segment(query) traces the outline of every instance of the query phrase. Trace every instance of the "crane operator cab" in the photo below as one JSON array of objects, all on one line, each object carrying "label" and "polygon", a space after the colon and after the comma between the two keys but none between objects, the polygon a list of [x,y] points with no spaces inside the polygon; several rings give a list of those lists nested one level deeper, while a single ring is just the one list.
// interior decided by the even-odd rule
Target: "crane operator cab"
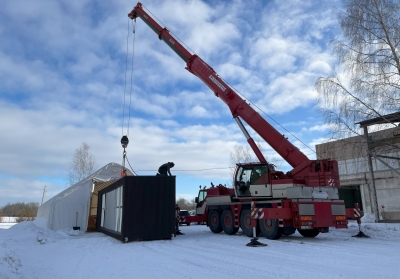
[{"label": "crane operator cab", "polygon": [[205,211],[206,207],[206,202],[205,202],[207,195],[207,191],[204,187],[203,189],[200,188],[198,195],[198,197],[195,197],[196,209],[196,215],[203,215]]},{"label": "crane operator cab", "polygon": [[257,197],[272,196],[271,184],[268,164],[246,164],[244,165],[238,165],[236,172],[235,179],[235,190],[237,197]]}]

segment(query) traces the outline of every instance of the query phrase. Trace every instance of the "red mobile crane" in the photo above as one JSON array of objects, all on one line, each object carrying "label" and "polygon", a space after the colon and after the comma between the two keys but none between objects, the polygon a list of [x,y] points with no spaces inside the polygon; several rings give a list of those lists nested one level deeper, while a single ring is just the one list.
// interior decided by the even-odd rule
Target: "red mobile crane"
[{"label": "red mobile crane", "polygon": [[[314,237],[321,232],[329,232],[329,227],[342,228],[347,228],[347,218],[354,218],[359,217],[358,210],[345,209],[344,201],[339,199],[338,193],[339,181],[338,166],[337,161],[328,159],[320,160],[311,160],[274,128],[263,118],[227,84],[221,79],[215,71],[196,54],[192,54],[176,39],[171,35],[168,29],[159,25],[143,8],[142,4],[139,2],[127,16],[134,20],[139,17],[186,63],[186,69],[199,78],[213,91],[216,96],[226,103],[240,128],[260,162],[256,163],[238,164],[235,172],[233,188],[228,188],[222,185],[213,186],[207,189],[200,189],[196,202],[196,216],[186,216],[186,222],[206,222],[212,232],[219,233],[223,230],[228,235],[235,234],[240,227],[247,236],[254,236],[260,232],[269,239],[279,239],[282,234],[287,235],[293,234],[296,229],[305,237]],[[268,163],[243,125],[240,117],[294,168],[286,173],[275,170],[274,165]]]}]

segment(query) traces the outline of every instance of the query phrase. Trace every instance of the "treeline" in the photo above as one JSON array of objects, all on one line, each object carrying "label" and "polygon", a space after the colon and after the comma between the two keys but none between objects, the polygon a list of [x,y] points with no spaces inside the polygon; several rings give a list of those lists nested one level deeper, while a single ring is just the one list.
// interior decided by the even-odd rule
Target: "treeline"
[{"label": "treeline", "polygon": [[4,206],[0,209],[0,222],[2,222],[2,217],[4,216],[13,217],[17,217],[16,220],[18,222],[26,221],[30,221],[34,220],[37,214],[39,203],[35,202],[26,203],[22,202],[19,202],[15,203],[9,203]]},{"label": "treeline", "polygon": [[195,208],[194,198],[192,201],[189,201],[183,198],[178,198],[176,202],[177,204],[180,208],[180,210],[189,210],[187,211],[194,210]]},{"label": "treeline", "polygon": [[[17,217],[16,220],[18,222],[26,221],[30,221],[34,220],[37,214],[39,203],[35,202],[26,203],[22,202],[18,202],[16,203],[9,203],[4,206],[0,209],[0,222],[3,222],[3,216],[12,217]],[[179,198],[176,202],[181,210],[195,210],[194,198],[191,202],[183,198]]]}]

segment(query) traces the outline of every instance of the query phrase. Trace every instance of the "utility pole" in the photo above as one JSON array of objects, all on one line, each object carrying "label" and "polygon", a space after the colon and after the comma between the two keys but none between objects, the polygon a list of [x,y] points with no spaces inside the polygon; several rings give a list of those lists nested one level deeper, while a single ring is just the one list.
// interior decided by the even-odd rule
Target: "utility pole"
[{"label": "utility pole", "polygon": [[42,198],[41,204],[43,204],[44,199],[46,191],[46,187],[47,187],[45,184],[44,188]]},{"label": "utility pole", "polygon": [[371,201],[371,208],[374,209],[375,218],[375,222],[379,222],[380,220],[378,203],[376,187],[372,161],[370,142],[368,134],[368,126],[364,126],[364,134],[366,138],[367,146],[368,160],[368,164],[369,168],[372,187],[373,193],[373,201]]}]

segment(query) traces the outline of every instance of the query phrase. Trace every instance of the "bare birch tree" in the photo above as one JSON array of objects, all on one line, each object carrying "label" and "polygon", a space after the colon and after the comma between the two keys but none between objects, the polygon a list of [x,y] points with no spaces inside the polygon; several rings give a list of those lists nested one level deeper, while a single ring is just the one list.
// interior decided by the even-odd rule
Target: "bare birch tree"
[{"label": "bare birch tree", "polygon": [[258,160],[253,158],[252,154],[254,154],[250,147],[246,145],[247,146],[239,145],[241,144],[236,144],[233,149],[230,153],[230,163],[231,167],[235,167],[237,163],[246,163],[254,161]]},{"label": "bare birch tree", "polygon": [[[242,163],[259,162],[258,158],[255,155],[253,150],[247,145],[236,144],[233,149],[230,153],[230,163],[231,173],[232,177],[233,177],[235,170],[237,164]],[[261,152],[263,152],[263,148],[261,144],[262,143],[257,142],[257,145]]]},{"label": "bare birch tree", "polygon": [[320,77],[316,83],[316,89],[319,95],[319,107],[325,119],[325,123],[329,125],[331,138],[338,139],[359,135],[358,126],[354,123],[391,113],[398,112],[400,107],[400,0],[343,0],[345,10],[336,10],[342,34],[342,39],[332,41],[334,48],[334,52],[343,71],[341,75],[334,73],[331,77]]},{"label": "bare birch tree", "polygon": [[95,164],[95,157],[89,152],[90,146],[86,143],[82,142],[82,146],[75,150],[75,154],[70,163],[67,179],[70,185],[72,185],[80,181],[86,177],[93,173]]}]

